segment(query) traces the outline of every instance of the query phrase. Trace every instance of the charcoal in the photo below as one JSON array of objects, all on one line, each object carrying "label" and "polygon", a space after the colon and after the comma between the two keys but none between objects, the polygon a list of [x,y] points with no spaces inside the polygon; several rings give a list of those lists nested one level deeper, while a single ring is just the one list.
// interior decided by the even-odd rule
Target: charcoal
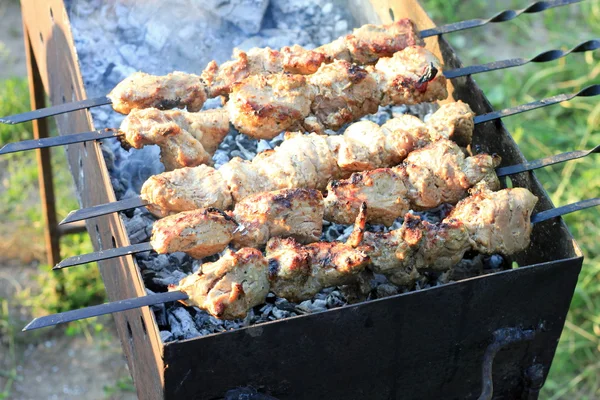
[{"label": "charcoal", "polygon": [[199,331],[197,329],[193,319],[188,311],[182,307],[174,307],[168,310],[168,320],[171,327],[171,333],[175,339],[181,340],[184,339],[188,339],[196,337],[200,335]]}]

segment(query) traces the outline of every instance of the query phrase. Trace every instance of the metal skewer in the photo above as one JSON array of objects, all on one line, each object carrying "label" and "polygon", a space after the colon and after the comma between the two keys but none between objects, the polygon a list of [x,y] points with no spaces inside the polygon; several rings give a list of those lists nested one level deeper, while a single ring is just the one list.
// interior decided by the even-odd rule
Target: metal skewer
[{"label": "metal skewer", "polygon": [[420,37],[424,38],[473,28],[483,26],[489,23],[496,23],[509,21],[519,16],[524,13],[536,13],[544,11],[551,8],[577,3],[583,0],[559,0],[555,1],[539,1],[531,4],[526,8],[518,10],[505,10],[500,12],[488,19],[475,19],[463,21],[421,31],[420,33]]},{"label": "metal skewer", "polygon": [[[53,267],[53,270],[61,269],[102,260],[124,256],[153,250],[150,242],[146,242],[118,248],[115,248],[66,258]],[[600,152],[600,144],[593,149],[586,151],[575,151],[563,153],[554,156],[542,158],[537,160],[497,169],[496,173],[498,177],[534,170],[555,164],[584,157],[591,154]],[[70,222],[81,219],[83,213],[76,214],[80,211],[88,211],[92,209],[85,209],[73,211],[64,219]],[[123,205],[120,201],[115,203],[110,203],[109,206],[118,205]],[[133,199],[140,200],[138,197]],[[123,201],[133,200],[127,199]]]},{"label": "metal skewer", "polygon": [[[442,34],[460,31],[485,25],[489,23],[495,23],[509,21],[519,16],[524,13],[535,13],[544,11],[551,8],[577,3],[584,0],[552,0],[550,1],[538,1],[521,10],[505,10],[488,19],[473,19],[449,24],[419,32],[420,37],[425,38]],[[9,124],[16,124],[69,112],[105,105],[112,104],[112,101],[106,96],[83,100],[75,102],[62,104],[28,112],[0,118],[0,123]]]},{"label": "metal skewer", "polygon": [[[188,295],[180,291],[167,292],[149,295],[131,299],[122,300],[76,310],[69,311],[33,319],[28,325],[23,328],[23,331],[27,331],[56,325],[81,319],[89,318],[98,316],[161,303],[186,300],[189,298]],[[600,198],[594,198],[541,212],[533,215],[531,219],[532,224],[539,223],[560,216],[592,207],[600,205]]]},{"label": "metal skewer", "polygon": [[[483,114],[474,118],[475,124],[482,123],[531,110],[566,101],[578,96],[592,96],[600,94],[600,85],[596,84],[588,87],[572,95],[567,95],[563,94],[534,102],[498,111]],[[60,225],[100,216],[112,213],[140,207],[147,205],[148,203],[138,196],[114,202],[95,206],[78,210],[71,211],[59,224]],[[536,168],[522,169],[524,164],[505,168],[521,168],[521,170],[512,172],[504,173],[502,167],[496,171],[502,174],[507,175],[530,170]],[[573,153],[572,158],[567,158],[553,162],[555,163],[565,161],[577,158]],[[572,157],[567,155],[572,153],[564,153],[563,157]],[[546,162],[542,159],[534,162]],[[596,152],[595,148],[589,152]],[[543,164],[540,168],[549,164]],[[579,156],[583,157],[588,154]]]}]

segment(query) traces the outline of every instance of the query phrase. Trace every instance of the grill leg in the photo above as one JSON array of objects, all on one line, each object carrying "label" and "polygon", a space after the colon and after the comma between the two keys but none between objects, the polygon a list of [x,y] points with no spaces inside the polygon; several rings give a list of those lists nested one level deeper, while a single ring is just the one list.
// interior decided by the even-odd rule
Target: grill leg
[{"label": "grill leg", "polygon": [[[40,196],[43,215],[45,226],[45,241],[47,256],[47,262],[52,267],[60,261],[60,250],[58,226],[57,222],[50,150],[49,148],[45,148],[36,150],[38,169],[38,177]],[[45,107],[45,94],[44,89],[26,25],[24,24],[24,33],[25,49],[27,60],[27,66],[29,85],[31,110],[33,110]],[[48,122],[45,118],[32,121],[34,138],[37,139],[48,137]]]}]

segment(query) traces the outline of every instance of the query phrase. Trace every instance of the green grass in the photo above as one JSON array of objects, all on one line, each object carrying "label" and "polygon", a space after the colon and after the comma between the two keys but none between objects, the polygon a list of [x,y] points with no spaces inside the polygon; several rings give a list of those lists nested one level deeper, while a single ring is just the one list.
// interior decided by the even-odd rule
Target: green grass
[{"label": "green grass", "polygon": [[[544,399],[560,399],[567,398],[590,399],[600,398],[600,244],[597,239],[600,216],[600,210],[596,208],[565,216],[565,220],[585,255],[584,264],[552,367],[540,397]],[[514,57],[530,57],[542,51],[557,48],[568,49],[582,41],[600,37],[600,2],[591,0],[581,4],[553,9],[540,14],[524,15],[513,21],[446,36],[466,65]],[[527,158],[532,159],[578,149],[588,149],[600,143],[600,101],[596,98],[580,99],[505,119],[505,123]],[[595,53],[577,54],[549,63],[528,65],[520,68],[478,75],[474,77],[496,109],[508,107],[561,93],[573,93],[592,83],[600,83],[600,51]],[[535,172],[557,206],[600,195],[600,162],[595,155],[584,159]],[[477,17],[488,17],[505,8],[524,8],[530,1],[487,2],[482,0],[426,0],[423,5],[439,24]]]},{"label": "green grass", "polygon": [[[15,297],[8,299],[0,299],[0,339],[8,350],[7,359],[9,363],[8,369],[0,370],[0,375],[6,383],[0,389],[0,400],[10,398],[12,384],[20,378],[17,370],[18,358],[16,349],[21,322],[17,320],[18,310],[24,307],[35,316],[75,309],[104,302],[106,293],[96,265],[88,265],[54,273],[45,262],[43,227],[37,179],[37,166],[35,152],[7,154],[0,159],[0,191],[2,200],[0,204],[0,255],[4,258],[20,258],[25,264],[39,259],[38,272],[35,276],[37,287],[27,286],[18,291]],[[70,210],[79,208],[74,192],[72,179],[67,166],[66,156],[62,148],[52,149],[52,161],[58,218],[62,219]],[[27,80],[23,78],[13,78],[0,82],[0,115],[7,115],[27,111],[29,101]],[[93,251],[87,232],[61,237],[61,256],[66,257]],[[5,143],[32,138],[31,124],[11,125],[0,125],[0,147]],[[65,333],[69,335],[84,334],[90,337],[95,333],[103,333],[104,326],[94,319],[70,324],[65,327]],[[34,342],[41,334],[33,334],[27,339]]]}]

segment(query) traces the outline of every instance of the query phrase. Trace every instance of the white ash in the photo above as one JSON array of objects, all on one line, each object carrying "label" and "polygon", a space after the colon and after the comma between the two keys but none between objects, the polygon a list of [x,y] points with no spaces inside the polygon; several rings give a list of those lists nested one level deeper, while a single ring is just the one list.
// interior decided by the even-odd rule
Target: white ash
[{"label": "white ash", "polygon": [[[214,58],[219,64],[229,59],[234,46],[246,50],[253,47],[279,48],[295,44],[311,48],[327,43],[349,32],[355,24],[347,8],[336,1],[299,0],[228,0],[224,2],[191,0],[157,1],[103,0],[70,1],[66,2],[87,95],[93,97],[105,95],[119,82],[135,71],[161,75],[176,70],[199,74],[206,64]],[[351,303],[394,295],[408,290],[391,285],[384,276],[365,272],[356,285],[324,289],[313,298],[297,304],[269,293],[265,304],[253,308],[243,320],[221,321],[196,308],[185,308],[179,303],[152,305],[163,342],[187,339],[239,328],[263,322],[335,308]],[[103,153],[117,199],[138,196],[143,182],[150,176],[164,171],[157,146],[148,146],[141,150],[124,151],[116,140],[104,140]],[[216,261],[218,255],[198,261],[182,253],[166,255],[144,252],[136,256],[148,293],[164,292],[169,284],[175,284],[186,275],[197,272],[202,262]],[[283,141],[283,134],[269,141],[255,141],[232,130],[219,147],[213,158],[217,168],[235,156],[251,160],[258,152],[274,148]],[[462,262],[450,273],[428,275],[418,282],[417,288],[433,286],[501,267],[505,263],[500,256],[485,257],[473,255]],[[121,213],[132,244],[146,242],[150,239],[154,218],[144,207]],[[407,113],[426,119],[436,108],[431,105],[383,107],[366,119],[382,124],[392,117]],[[91,109],[96,128],[118,127],[124,117],[107,107]],[[353,227],[325,222],[322,239],[345,241]],[[443,218],[445,208],[441,207],[433,212],[418,214],[431,222],[436,222]],[[399,227],[403,219],[398,219],[392,228],[369,226],[372,231],[384,231]],[[220,107],[220,99],[210,99],[205,105],[205,109]],[[248,14],[243,18],[233,18],[241,10]],[[254,9],[257,14],[249,14],[248,9]]]}]

